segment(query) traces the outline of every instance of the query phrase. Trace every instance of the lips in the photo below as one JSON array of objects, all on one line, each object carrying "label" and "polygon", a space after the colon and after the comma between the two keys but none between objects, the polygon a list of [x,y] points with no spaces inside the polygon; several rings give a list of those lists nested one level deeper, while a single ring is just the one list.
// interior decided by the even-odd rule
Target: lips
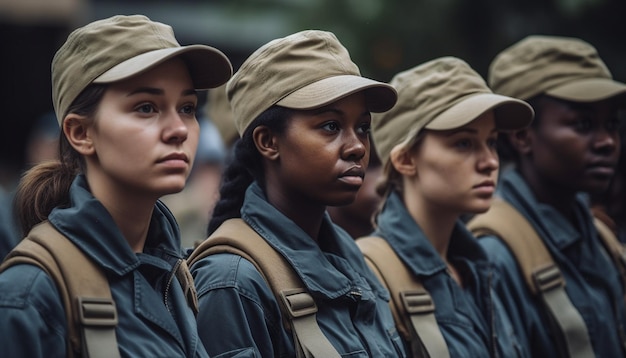
[{"label": "lips", "polygon": [[169,161],[183,161],[186,163],[190,162],[189,161],[187,155],[183,153],[172,153],[158,160],[159,163]]},{"label": "lips", "polygon": [[599,165],[593,165],[587,167],[587,172],[594,175],[606,176],[610,176],[614,175],[615,170],[613,166]]},{"label": "lips", "polygon": [[365,173],[364,169],[359,166],[354,166],[343,173],[339,176],[339,180],[347,184],[352,185],[358,186],[362,185]]},{"label": "lips", "polygon": [[603,160],[597,160],[599,161],[594,161],[587,165],[586,168],[588,172],[595,175],[608,176],[612,176],[615,171],[615,163],[611,161]]},{"label": "lips", "polygon": [[495,187],[495,182],[491,180],[486,180],[474,186],[474,188],[481,188],[485,187],[487,188],[491,188]]},{"label": "lips", "polygon": [[492,180],[485,180],[480,183],[472,187],[474,193],[478,196],[482,198],[491,198],[495,192],[495,182]]}]

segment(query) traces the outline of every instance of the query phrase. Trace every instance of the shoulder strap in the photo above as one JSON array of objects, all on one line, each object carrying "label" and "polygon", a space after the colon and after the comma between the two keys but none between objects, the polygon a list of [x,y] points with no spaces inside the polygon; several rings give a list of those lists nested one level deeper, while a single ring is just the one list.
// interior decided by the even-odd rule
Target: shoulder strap
[{"label": "shoulder strap", "polygon": [[226,221],[206,240],[199,245],[188,258],[189,266],[209,255],[221,253],[230,253],[238,255],[251,262],[261,274],[276,297],[284,317],[285,326],[292,331],[298,357],[341,357],[336,350],[324,335],[317,323],[316,317],[317,307],[313,298],[307,291],[304,284],[284,257],[275,250],[255,231],[241,219],[235,218]]},{"label": "shoulder strap", "polygon": [[500,199],[495,199],[489,211],[475,217],[468,223],[468,227],[476,237],[492,235],[497,237],[507,244],[515,257],[525,279],[527,286],[534,295],[538,295],[548,312],[551,322],[551,327],[556,337],[560,337],[558,346],[562,356],[571,357],[595,357],[593,351],[586,326],[580,314],[574,306],[565,291],[565,281],[560,270],[554,261],[545,245],[527,219],[508,203]]},{"label": "shoulder strap", "polygon": [[621,277],[624,289],[626,290],[626,249],[622,243],[617,238],[614,232],[610,229],[608,225],[598,218],[594,216],[594,223],[599,235],[599,237],[605,248],[609,253]]},{"label": "shoulder strap", "polygon": [[430,295],[425,289],[417,277],[408,270],[384,238],[371,236],[361,238],[356,241],[364,256],[366,262],[381,282],[390,292],[391,296],[390,307],[398,330],[410,345],[414,357],[450,357],[447,345],[438,326],[435,315],[435,305]]},{"label": "shoulder strap", "polygon": [[100,357],[120,357],[115,334],[115,328],[117,324],[117,313],[107,279],[98,267],[94,264],[69,240],[61,234],[46,221],[34,227],[29,234],[7,257],[0,267],[0,272],[16,264],[31,264],[39,267],[47,273],[54,281],[62,298],[65,307],[68,330],[68,357],[79,356],[91,358]]},{"label": "shoulder strap", "polygon": [[197,316],[199,310],[199,306],[198,302],[197,293],[191,272],[190,273],[189,267],[185,259],[179,259],[174,269],[175,275],[182,289],[187,301],[188,306],[192,309],[193,313]]}]

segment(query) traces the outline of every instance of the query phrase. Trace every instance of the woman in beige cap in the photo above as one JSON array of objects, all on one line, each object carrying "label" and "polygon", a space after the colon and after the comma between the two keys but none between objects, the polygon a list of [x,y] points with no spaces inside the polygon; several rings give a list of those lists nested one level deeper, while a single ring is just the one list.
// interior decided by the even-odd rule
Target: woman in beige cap
[{"label": "woman in beige cap", "polygon": [[[161,196],[182,190],[194,160],[199,129],[196,119],[197,90],[218,86],[227,81],[233,72],[230,62],[220,51],[204,45],[180,46],[170,26],[136,15],[114,17],[93,22],[72,32],[54,57],[52,64],[52,83],[54,107],[61,129],[60,161],[39,164],[23,176],[16,197],[16,211],[26,237],[3,264],[0,276],[0,327],[3,357],[60,357],[64,356],[117,357],[204,357],[207,353],[199,342],[194,315],[194,291],[184,264],[177,224],[168,209],[158,200]],[[19,261],[22,256],[49,250],[59,263],[48,264],[43,254],[42,267]]]},{"label": "woman in beige cap", "polygon": [[[535,109],[536,119],[529,128],[503,136],[503,149],[509,149],[513,165],[503,173],[499,193],[504,203],[477,220],[506,214],[509,228],[524,223],[535,239],[532,250],[537,265],[528,266],[520,259],[517,242],[529,246],[528,236],[497,230],[490,223],[488,235],[478,240],[488,253],[499,275],[505,278],[497,288],[505,306],[513,319],[518,336],[526,341],[533,356],[560,357],[626,357],[626,309],[624,302],[626,273],[623,248],[609,232],[604,233],[603,226],[594,222],[585,194],[598,194],[606,191],[613,178],[620,153],[619,114],[626,106],[626,84],[613,80],[611,73],[592,44],[575,38],[533,35],[525,38],[505,49],[494,58],[489,70],[489,82],[494,92],[528,101]],[[541,279],[528,280],[530,276]]]},{"label": "woman in beige cap", "polygon": [[[492,291],[492,277],[486,255],[461,221],[462,215],[486,212],[490,207],[498,178],[499,161],[496,149],[497,132],[522,128],[532,122],[533,110],[523,101],[493,94],[482,78],[463,61],[452,56],[433,60],[396,75],[391,82],[398,92],[398,103],[392,110],[374,117],[372,124],[373,139],[385,169],[379,191],[385,200],[376,220],[376,229],[372,236],[356,240],[391,292],[399,328],[415,356],[421,357],[424,351],[431,357],[508,357],[525,356],[524,347],[520,347],[511,332],[510,324]],[[408,281],[400,283],[400,277],[406,277]]]},{"label": "woman in beige cap", "polygon": [[[327,205],[344,205],[353,202],[362,183],[369,158],[369,131],[372,112],[386,111],[394,105],[397,94],[391,86],[362,77],[346,50],[332,33],[321,31],[303,31],[268,43],[253,53],[228,83],[227,90],[236,126],[241,136],[234,149],[234,159],[225,173],[219,201],[209,226],[211,237],[190,256],[190,265],[199,295],[200,310],[198,325],[201,338],[211,356],[270,357],[340,357],[405,357],[387,302],[388,295],[369,270],[350,236],[332,223],[326,211]],[[263,242],[279,260],[268,263],[268,271],[256,268],[248,257],[230,253],[215,254],[198,259],[206,244],[224,234],[233,224],[229,239]],[[304,285],[292,296],[292,290],[281,291],[280,297],[275,296],[269,283],[264,280],[276,273],[270,269],[280,265],[279,261],[287,261],[287,269]],[[296,313],[292,320],[281,309],[287,302]],[[302,310],[302,305],[313,309]]]}]

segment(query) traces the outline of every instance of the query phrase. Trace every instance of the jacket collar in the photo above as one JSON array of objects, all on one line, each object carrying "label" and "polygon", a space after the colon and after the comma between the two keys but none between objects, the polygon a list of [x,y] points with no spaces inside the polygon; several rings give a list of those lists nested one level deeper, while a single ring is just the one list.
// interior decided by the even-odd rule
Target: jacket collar
[{"label": "jacket collar", "polygon": [[313,239],[291,220],[269,203],[259,185],[255,182],[247,189],[244,204],[241,210],[242,219],[246,222],[289,262],[312,295],[333,299],[343,296],[358,287],[372,289],[372,282],[366,283],[358,272],[370,272],[352,238],[344,231],[332,223],[327,213],[324,217],[321,232],[324,239],[334,243],[332,252],[323,252]]},{"label": "jacket collar", "polygon": [[[385,238],[400,258],[417,276],[430,276],[442,271],[446,270],[446,265],[415,220],[411,217],[398,193],[393,192],[388,197],[381,212],[377,218],[377,228],[375,235]],[[457,221],[454,228],[448,251],[448,257],[463,259],[477,264],[486,263],[486,255],[476,240],[461,221]]]},{"label": "jacket collar", "polygon": [[[574,227],[568,220],[555,209],[549,205],[538,202],[534,194],[521,175],[514,169],[509,169],[503,172],[499,186],[498,193],[503,199],[510,203],[524,216],[529,219],[535,228],[539,230],[539,235],[560,250],[562,250],[578,241],[582,240],[581,232]],[[575,215],[579,218],[578,222],[582,224],[591,222],[591,218],[585,202],[582,195],[578,195],[576,200],[574,209]],[[594,231],[590,226],[581,228],[583,233],[590,233]]]},{"label": "jacket collar", "polygon": [[[67,208],[59,207],[53,209],[48,218],[51,224],[90,257],[95,263],[109,271],[121,276],[135,269],[140,265],[140,261],[130,247],[106,209],[91,193],[84,175],[78,175],[70,187],[70,204]],[[152,255],[157,254],[168,261],[172,257],[181,259],[180,238],[178,227],[173,216],[166,206],[158,200],[154,208],[144,252],[148,252]]]}]

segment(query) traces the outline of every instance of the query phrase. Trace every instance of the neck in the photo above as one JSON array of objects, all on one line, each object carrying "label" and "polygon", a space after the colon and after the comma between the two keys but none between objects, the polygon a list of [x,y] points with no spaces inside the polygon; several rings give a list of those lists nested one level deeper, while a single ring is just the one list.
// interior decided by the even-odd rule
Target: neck
[{"label": "neck", "polygon": [[287,195],[279,190],[274,190],[268,187],[266,194],[269,202],[283,214],[291,220],[310,236],[314,241],[318,242],[318,237],[326,208],[322,205],[311,204],[307,205],[307,201],[302,198],[296,198],[292,195]]},{"label": "neck", "polygon": [[566,218],[571,221],[574,220],[572,209],[576,199],[576,191],[561,184],[549,181],[536,173],[536,171],[530,169],[528,166],[522,165],[520,171],[522,176],[530,188],[538,202],[548,205],[554,208]]},{"label": "neck", "polygon": [[373,232],[374,228],[371,220],[367,221],[355,216],[349,215],[343,210],[339,207],[327,207],[327,211],[328,211],[334,224],[338,225],[346,231],[351,237],[355,239],[369,235]]},{"label": "neck", "polygon": [[132,208],[129,206],[116,205],[115,207],[107,207],[107,209],[111,214],[115,222],[133,251],[134,252],[142,252],[146,241],[154,204],[147,208]]},{"label": "neck", "polygon": [[450,212],[445,208],[437,207],[433,205],[429,205],[423,200],[421,195],[414,190],[405,190],[403,197],[406,207],[410,215],[420,227],[429,241],[438,253],[444,262],[448,263],[447,256],[449,245],[454,227],[459,215]]},{"label": "neck", "polygon": [[98,199],[107,210],[112,217],[115,223],[128,243],[133,252],[142,252],[147,238],[147,235],[156,199],[148,199],[139,195],[133,190],[118,190],[95,183],[89,182],[92,194]]}]

